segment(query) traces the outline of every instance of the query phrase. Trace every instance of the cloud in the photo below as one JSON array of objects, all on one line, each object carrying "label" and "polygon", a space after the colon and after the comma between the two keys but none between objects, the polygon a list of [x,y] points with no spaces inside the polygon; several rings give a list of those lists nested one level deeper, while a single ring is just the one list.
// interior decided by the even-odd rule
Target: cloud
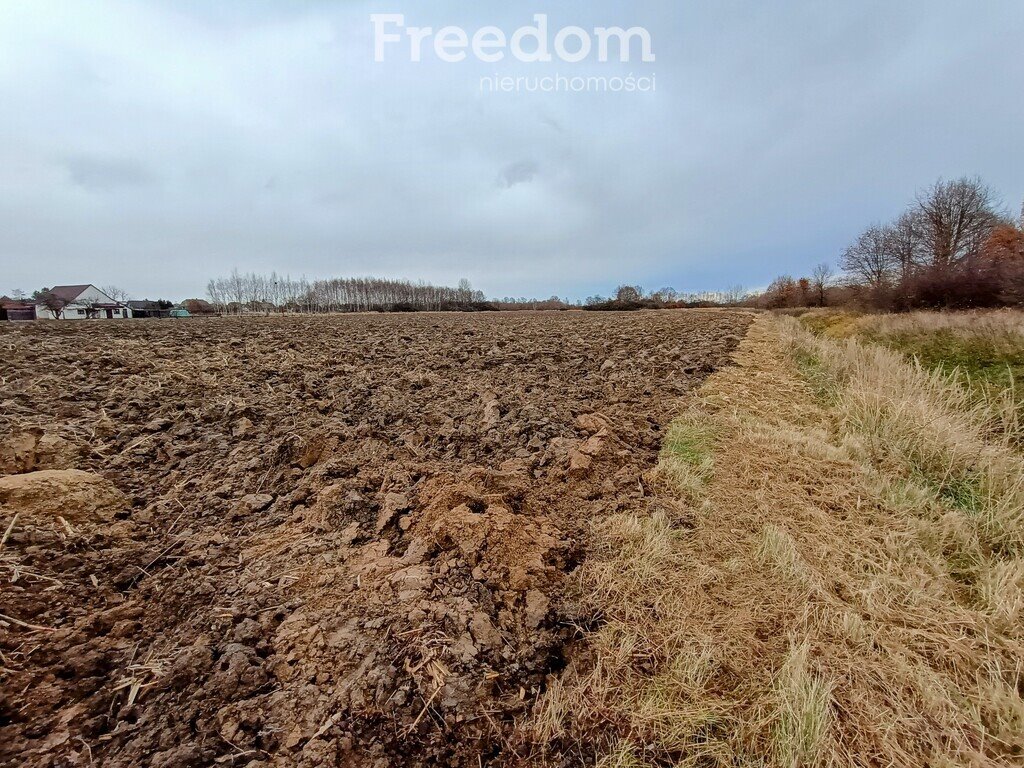
[{"label": "cloud", "polygon": [[138,162],[132,160],[78,156],[66,158],[64,164],[73,183],[91,191],[110,191],[126,187],[135,187],[147,185],[155,180]]},{"label": "cloud", "polygon": [[539,167],[537,163],[529,160],[521,160],[510,164],[503,168],[499,177],[499,184],[507,189],[517,184],[531,182],[539,171]]}]

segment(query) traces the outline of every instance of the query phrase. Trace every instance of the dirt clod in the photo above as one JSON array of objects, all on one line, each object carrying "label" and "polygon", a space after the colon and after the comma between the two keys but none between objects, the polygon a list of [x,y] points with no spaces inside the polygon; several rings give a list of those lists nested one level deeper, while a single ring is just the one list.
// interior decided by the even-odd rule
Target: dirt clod
[{"label": "dirt clod", "polygon": [[79,470],[42,470],[0,477],[0,507],[30,518],[61,516],[70,522],[93,522],[113,519],[115,514],[128,506],[127,499],[106,479],[96,474]]}]

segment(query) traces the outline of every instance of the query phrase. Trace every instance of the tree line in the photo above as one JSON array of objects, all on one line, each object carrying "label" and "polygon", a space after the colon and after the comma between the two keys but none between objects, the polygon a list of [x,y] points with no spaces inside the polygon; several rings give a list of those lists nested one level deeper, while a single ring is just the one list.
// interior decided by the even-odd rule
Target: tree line
[{"label": "tree line", "polygon": [[371,277],[326,279],[310,281],[277,274],[242,273],[235,269],[228,276],[211,279],[207,286],[207,293],[212,310],[228,314],[255,312],[291,312],[308,313],[376,311],[387,312],[418,311],[490,311],[587,309],[592,310],[622,310],[723,305],[738,303],[749,295],[740,287],[720,292],[684,293],[669,287],[647,291],[639,286],[621,285],[610,298],[596,295],[575,303],[556,295],[545,299],[521,297],[487,298],[466,279],[462,279],[456,287],[440,286],[422,282]]},{"label": "tree line", "polygon": [[619,285],[612,297],[606,297],[598,295],[587,297],[582,308],[588,310],[605,310],[616,311],[646,309],[689,308],[738,305],[744,301],[750,299],[751,295],[740,285],[724,291],[681,292],[671,287],[665,287],[657,290],[645,291],[640,285]]},{"label": "tree line", "polygon": [[939,182],[919,192],[909,206],[891,222],[870,225],[849,245],[838,260],[844,276],[835,282],[829,264],[820,264],[810,277],[779,276],[758,299],[757,304],[770,308],[851,304],[897,311],[918,308],[963,308],[1019,304],[1024,302],[1024,209],[1017,222],[1001,207],[992,190],[977,178],[965,178]]},{"label": "tree line", "polygon": [[393,311],[482,311],[490,308],[481,291],[474,290],[468,280],[463,278],[455,288],[405,280],[370,277],[334,278],[310,281],[305,278],[295,279],[272,271],[268,276],[252,272],[242,273],[235,269],[228,276],[211,279],[206,288],[211,304],[219,311],[227,313],[282,311],[313,313],[326,312]]}]

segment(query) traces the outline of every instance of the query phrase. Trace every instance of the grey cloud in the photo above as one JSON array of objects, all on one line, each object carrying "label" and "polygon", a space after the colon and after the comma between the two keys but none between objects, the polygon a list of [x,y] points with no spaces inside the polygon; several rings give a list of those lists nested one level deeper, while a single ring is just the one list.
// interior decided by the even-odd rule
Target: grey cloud
[{"label": "grey cloud", "polygon": [[521,160],[510,164],[503,168],[499,176],[499,184],[507,189],[517,184],[531,182],[539,172],[539,167],[536,162],[528,160]]},{"label": "grey cloud", "polygon": [[64,164],[73,183],[91,191],[109,191],[125,187],[134,187],[147,185],[153,182],[153,176],[138,162],[131,160],[85,156],[74,156],[65,159]]}]

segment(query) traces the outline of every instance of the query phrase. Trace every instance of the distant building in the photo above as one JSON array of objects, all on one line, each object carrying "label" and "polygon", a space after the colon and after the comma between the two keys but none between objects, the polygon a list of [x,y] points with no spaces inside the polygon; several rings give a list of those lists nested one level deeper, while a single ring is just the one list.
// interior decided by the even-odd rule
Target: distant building
[{"label": "distant building", "polygon": [[134,318],[165,318],[171,316],[171,309],[168,302],[164,302],[145,300],[133,300],[126,302]]},{"label": "distant building", "polygon": [[80,285],[55,286],[49,290],[49,300],[36,302],[36,318],[69,320],[80,319],[120,319],[132,317],[132,311],[129,306],[111,297],[92,284]]},{"label": "distant building", "polygon": [[35,304],[31,301],[3,298],[0,298],[0,321],[30,321],[36,319],[36,309]]}]

